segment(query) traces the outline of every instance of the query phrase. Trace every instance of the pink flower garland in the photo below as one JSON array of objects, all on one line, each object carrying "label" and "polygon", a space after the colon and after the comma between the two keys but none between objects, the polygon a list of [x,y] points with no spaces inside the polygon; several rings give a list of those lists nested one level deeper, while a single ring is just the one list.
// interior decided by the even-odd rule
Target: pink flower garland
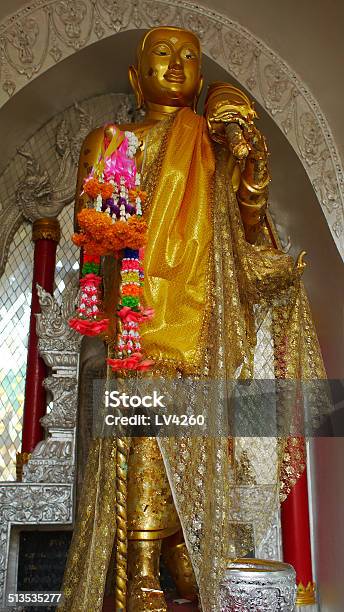
[{"label": "pink flower garland", "polygon": [[[112,223],[127,221],[133,216],[142,217],[142,199],[147,195],[140,190],[140,176],[137,170],[134,156],[139,143],[134,133],[128,132],[122,133],[116,128],[111,142],[104,140],[105,155],[98,162],[84,182],[84,193],[88,195],[92,207],[101,215],[107,215],[112,219]],[[142,261],[143,257],[143,249],[137,250],[125,247],[121,265],[120,306],[117,314],[121,322],[120,332],[115,340],[115,358],[106,360],[113,370],[132,370],[145,371],[153,365],[153,361],[145,359],[141,351],[140,325],[152,318],[154,314],[152,309],[143,309],[140,304],[144,277]],[[82,271],[80,299],[76,317],[69,321],[70,327],[83,335],[96,336],[108,329],[109,320],[102,317],[100,311],[101,301],[100,292],[103,278],[99,275],[100,265],[100,256],[85,252],[85,261]]]}]

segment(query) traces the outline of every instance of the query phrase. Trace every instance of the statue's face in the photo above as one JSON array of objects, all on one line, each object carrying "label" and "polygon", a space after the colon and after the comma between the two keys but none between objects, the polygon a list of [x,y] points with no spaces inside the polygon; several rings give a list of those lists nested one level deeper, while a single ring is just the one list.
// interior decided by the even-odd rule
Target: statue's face
[{"label": "statue's face", "polygon": [[183,107],[192,105],[198,93],[200,81],[201,57],[200,45],[197,37],[190,32],[176,28],[166,28],[162,27],[150,31],[146,37],[140,54],[138,70],[141,89],[145,100],[156,104]]}]

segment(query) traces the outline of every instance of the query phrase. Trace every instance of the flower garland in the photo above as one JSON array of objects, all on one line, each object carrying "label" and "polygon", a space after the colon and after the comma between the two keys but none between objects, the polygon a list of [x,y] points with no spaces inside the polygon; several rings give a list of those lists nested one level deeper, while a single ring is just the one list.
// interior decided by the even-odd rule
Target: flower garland
[{"label": "flower garland", "polygon": [[84,258],[80,282],[81,290],[76,316],[69,321],[70,326],[83,335],[94,336],[106,331],[110,321],[103,316],[100,309],[102,280],[100,273],[100,260],[101,256],[122,254],[121,267],[120,301],[117,312],[119,332],[114,340],[115,358],[106,360],[113,370],[148,370],[154,362],[144,358],[142,353],[139,328],[142,323],[151,319],[154,313],[151,308],[144,310],[140,303],[144,281],[143,262],[143,248],[146,240],[147,224],[142,218],[142,205],[146,199],[146,193],[140,189],[140,175],[137,170],[134,158],[139,142],[132,132],[122,132],[113,126],[111,139],[104,136],[102,151],[98,162],[84,182],[82,192],[88,196],[90,207],[82,210],[78,215],[80,232],[72,236],[73,243],[83,249]]}]

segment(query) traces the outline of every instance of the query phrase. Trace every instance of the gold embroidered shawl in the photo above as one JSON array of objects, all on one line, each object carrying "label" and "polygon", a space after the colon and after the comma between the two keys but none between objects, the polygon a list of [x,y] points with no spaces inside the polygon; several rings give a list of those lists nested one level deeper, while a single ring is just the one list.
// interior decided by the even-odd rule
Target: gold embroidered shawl
[{"label": "gold embroidered shawl", "polygon": [[[266,376],[266,368],[258,371],[258,353],[268,363],[272,377],[307,380],[326,377],[306,296],[292,259],[266,243],[259,246],[252,246],[246,242],[236,198],[227,175],[228,155],[224,149],[213,147],[206,132],[204,119],[184,108],[174,119],[161,123],[151,130],[147,145],[144,176],[148,197],[149,240],[145,256],[146,278],[145,300],[156,309],[156,317],[143,336],[146,350],[157,359],[157,374],[190,373],[194,364],[209,377],[226,383],[237,377]],[[202,607],[205,612],[219,610],[218,588],[228,557],[245,554],[252,549],[252,533],[257,544],[266,530],[277,503],[280,487],[284,497],[305,466],[300,440],[289,440],[286,453],[284,441],[259,438],[229,439],[225,436],[194,437],[186,435],[180,438],[162,438],[159,443],[199,587]],[[101,612],[106,578],[109,567],[116,529],[115,520],[116,475],[115,470],[116,439],[96,439],[91,446],[79,512],[66,570],[63,589],[67,602],[60,608],[69,612]],[[217,431],[227,431],[228,410],[222,401],[218,401],[209,408],[209,421]]]}]

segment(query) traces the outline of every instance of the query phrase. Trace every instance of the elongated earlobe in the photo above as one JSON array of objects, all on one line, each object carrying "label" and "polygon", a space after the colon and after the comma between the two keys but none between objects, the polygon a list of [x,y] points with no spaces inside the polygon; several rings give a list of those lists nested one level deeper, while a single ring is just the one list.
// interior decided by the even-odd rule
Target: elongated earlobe
[{"label": "elongated earlobe", "polygon": [[129,81],[135,95],[136,99],[137,106],[137,110],[139,110],[143,107],[144,103],[144,100],[142,92],[139,81],[138,72],[136,67],[131,65],[129,68],[128,77],[129,75]]}]

